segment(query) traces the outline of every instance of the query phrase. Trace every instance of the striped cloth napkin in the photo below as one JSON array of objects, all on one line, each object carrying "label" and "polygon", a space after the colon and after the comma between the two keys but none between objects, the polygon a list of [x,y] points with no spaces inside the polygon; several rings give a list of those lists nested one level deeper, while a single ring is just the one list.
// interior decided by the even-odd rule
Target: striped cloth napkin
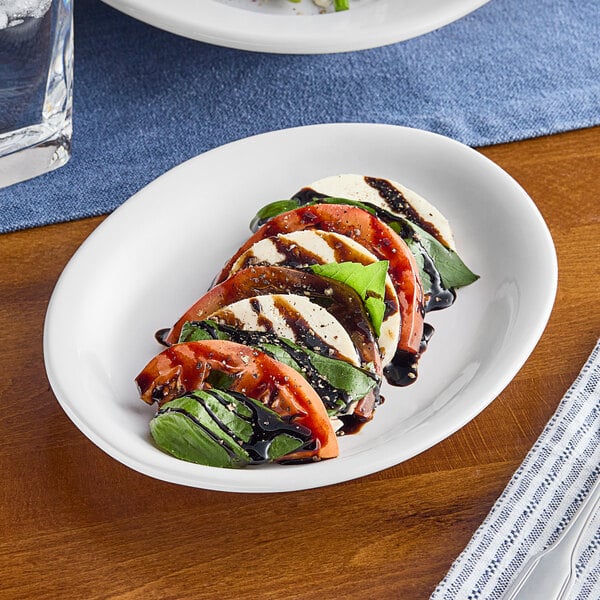
[{"label": "striped cloth napkin", "polygon": [[[560,403],[555,413],[485,520],[432,595],[430,600],[501,600],[506,590],[528,558],[556,541],[587,495],[600,475],[600,340],[577,378]],[[577,547],[576,578],[569,597],[575,600],[598,600],[600,596],[600,514],[596,514],[590,526]]]}]

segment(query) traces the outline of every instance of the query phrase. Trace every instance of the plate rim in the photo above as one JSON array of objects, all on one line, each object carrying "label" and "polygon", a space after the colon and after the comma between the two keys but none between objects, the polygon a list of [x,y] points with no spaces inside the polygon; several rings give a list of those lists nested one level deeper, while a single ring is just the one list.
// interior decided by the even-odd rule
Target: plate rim
[{"label": "plate rim", "polygon": [[[515,376],[525,363],[539,341],[550,317],[556,296],[558,281],[558,266],[556,252],[550,232],[537,206],[516,180],[498,165],[476,150],[443,135],[424,130],[403,126],[373,123],[325,123],[274,130],[230,142],[187,160],[166,172],[133,195],[101,222],[79,246],[59,276],[49,301],[44,322],[43,350],[46,373],[57,401],[74,424],[100,449],[123,464],[139,472],[157,479],[187,486],[220,491],[249,493],[286,492],[305,490],[352,480],[394,466],[419,454],[454,434],[489,406]],[[336,477],[327,476],[324,480],[315,479],[312,484],[282,486],[277,488],[248,485],[249,474],[257,472],[253,469],[235,471],[242,482],[235,486],[228,482],[212,481],[208,483],[188,476],[159,476],[153,469],[125,454],[107,440],[98,435],[78,414],[64,390],[51,355],[51,332],[56,314],[56,305],[72,270],[91,244],[119,219],[122,211],[133,210],[138,203],[143,203],[149,189],[164,182],[165,178],[177,178],[179,170],[209,154],[227,152],[229,147],[240,144],[252,144],[256,138],[294,135],[295,131],[317,130],[321,135],[325,129],[333,130],[352,129],[372,130],[387,129],[402,135],[399,130],[442,139],[446,143],[455,144],[468,153],[475,155],[486,164],[510,180],[537,215],[538,224],[547,244],[546,249],[551,249],[548,267],[552,273],[552,280],[548,282],[544,304],[526,345],[512,358],[511,368],[495,381],[487,401],[471,408],[453,428],[441,432],[413,449],[401,458],[380,460],[374,469],[371,463],[354,470],[350,476],[343,474],[343,469],[339,469]],[[202,467],[209,470],[213,473],[214,467]],[[343,458],[337,458],[338,463],[343,462]]]},{"label": "plate rim", "polygon": [[[106,4],[123,13],[147,24],[180,36],[210,44],[242,50],[280,54],[323,54],[349,52],[372,49],[412,39],[440,28],[460,19],[488,3],[491,0],[451,0],[452,6],[441,4],[436,7],[438,12],[433,18],[419,18],[403,27],[403,21],[396,18],[381,18],[370,26],[364,17],[370,7],[359,8],[354,11],[322,15],[293,16],[294,20],[302,19],[302,26],[288,24],[289,16],[248,11],[223,4],[215,0],[204,0],[204,4],[188,6],[189,0],[173,0],[192,12],[181,18],[173,14],[162,0],[101,0]],[[330,29],[332,19],[336,19],[340,28]],[[360,26],[352,25],[358,23],[356,14],[359,10],[361,15]]]}]

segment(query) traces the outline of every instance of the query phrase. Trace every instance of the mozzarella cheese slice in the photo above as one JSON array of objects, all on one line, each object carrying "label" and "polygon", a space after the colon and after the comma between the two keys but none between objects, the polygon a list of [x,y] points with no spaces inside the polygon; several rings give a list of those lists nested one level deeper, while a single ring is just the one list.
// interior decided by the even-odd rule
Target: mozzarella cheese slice
[{"label": "mozzarella cheese slice", "polygon": [[306,186],[305,190],[310,189],[326,196],[370,203],[389,211],[415,221],[424,229],[428,231],[451,249],[456,250],[453,234],[448,221],[440,211],[419,194],[395,181],[353,174],[343,174],[324,178]]},{"label": "mozzarella cheese slice", "polygon": [[[230,275],[243,268],[257,264],[281,264],[292,267],[304,267],[314,264],[326,264],[336,262],[354,262],[367,265],[377,261],[377,257],[359,243],[348,237],[337,233],[318,230],[304,230],[286,234],[282,234],[261,240],[253,245],[239,257],[232,267]],[[385,296],[386,312],[380,330],[378,341],[383,366],[387,365],[392,359],[396,350],[400,333],[401,321],[398,297],[391,279],[386,275]]]},{"label": "mozzarella cheese slice", "polygon": [[360,358],[349,335],[341,324],[325,309],[305,297],[293,294],[267,294],[237,301],[215,312],[208,317],[221,323],[247,331],[271,332],[280,337],[285,338],[325,355],[347,361],[357,367],[361,366]]}]

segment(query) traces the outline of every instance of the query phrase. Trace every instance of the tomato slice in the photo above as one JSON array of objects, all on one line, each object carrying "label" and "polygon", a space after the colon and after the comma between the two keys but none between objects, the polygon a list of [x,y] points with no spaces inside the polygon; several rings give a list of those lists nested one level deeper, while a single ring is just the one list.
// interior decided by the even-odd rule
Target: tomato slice
[{"label": "tomato slice", "polygon": [[217,278],[216,283],[226,280],[233,265],[239,256],[259,240],[279,234],[306,229],[318,229],[342,234],[351,238],[363,245],[380,259],[390,261],[389,274],[396,289],[400,305],[402,320],[398,349],[415,355],[419,354],[423,331],[424,300],[423,291],[415,258],[404,241],[386,224],[375,216],[360,208],[348,205],[321,204],[302,207],[281,214],[272,218],[247,240],[225,266]]},{"label": "tomato slice", "polygon": [[177,344],[168,348],[152,359],[136,378],[142,400],[150,404],[158,402],[159,406],[190,391],[211,388],[216,376],[227,378],[227,389],[238,392],[261,402],[278,413],[310,429],[316,442],[314,450],[305,451],[301,456],[293,455],[294,460],[335,458],[338,454],[338,444],[336,436],[322,401],[314,390],[302,376],[291,368],[255,349],[234,342],[218,340],[210,340]]}]

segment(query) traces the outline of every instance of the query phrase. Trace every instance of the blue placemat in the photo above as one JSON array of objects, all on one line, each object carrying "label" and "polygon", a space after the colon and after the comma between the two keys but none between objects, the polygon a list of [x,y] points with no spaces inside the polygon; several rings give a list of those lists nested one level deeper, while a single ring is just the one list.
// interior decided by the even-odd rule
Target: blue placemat
[{"label": "blue placemat", "polygon": [[597,0],[493,0],[465,18],[419,38],[382,48],[352,53],[309,56],[270,55],[222,48],[184,39],[138,22],[95,0],[76,1],[76,52],[73,157],[69,164],[52,173],[0,191],[0,233],[108,213],[156,177],[181,162],[213,147],[253,134],[292,126],[328,122],[381,122],[411,126],[439,132],[476,147],[600,124],[600,13]]}]

